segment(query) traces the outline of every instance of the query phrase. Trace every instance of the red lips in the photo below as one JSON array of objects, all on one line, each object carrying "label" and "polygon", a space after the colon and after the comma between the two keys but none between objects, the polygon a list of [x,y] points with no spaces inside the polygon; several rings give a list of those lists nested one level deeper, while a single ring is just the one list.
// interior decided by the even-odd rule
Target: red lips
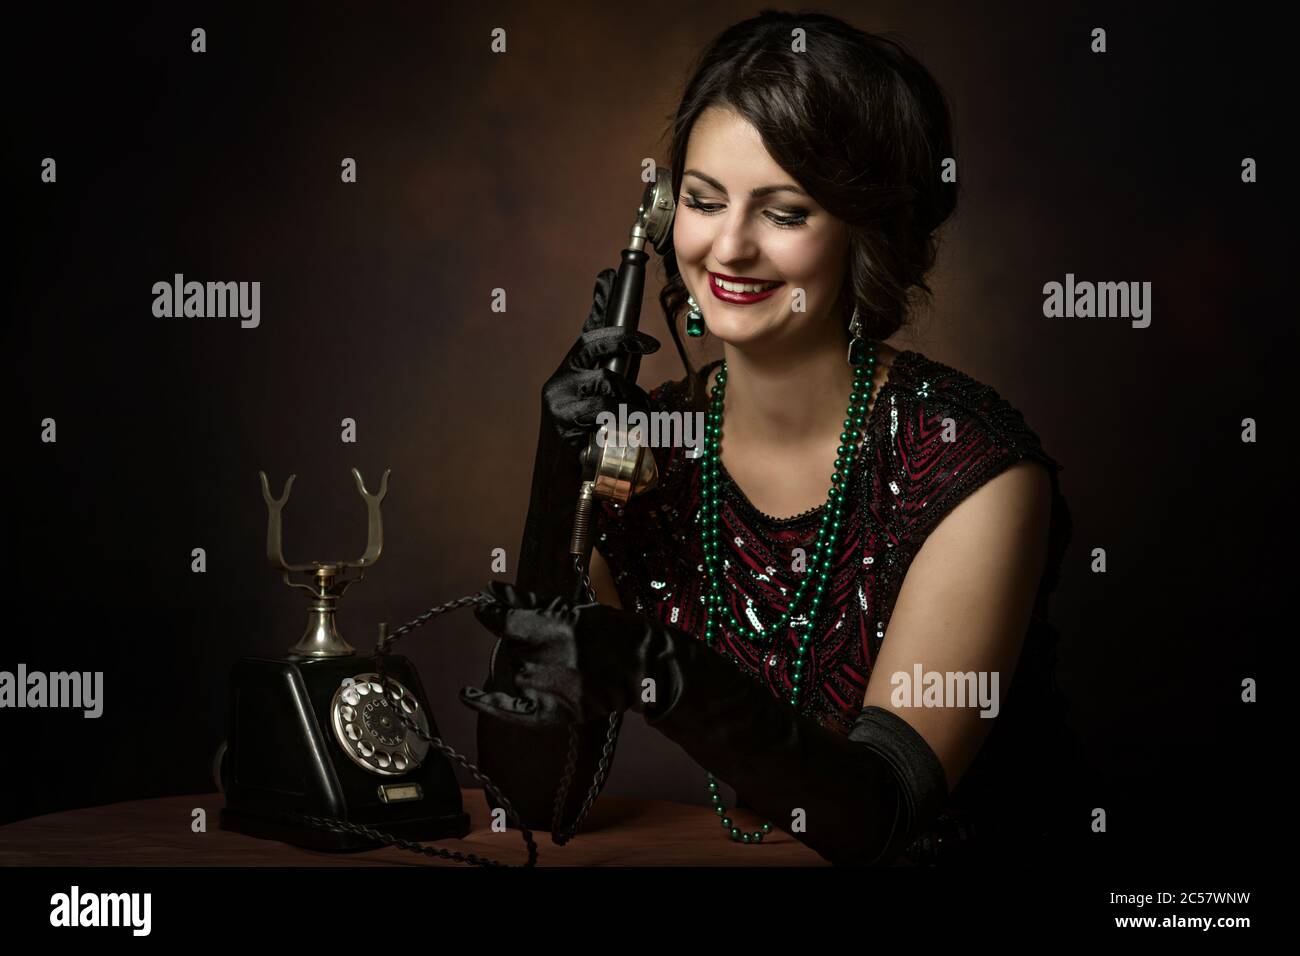
[{"label": "red lips", "polygon": [[722,301],[739,305],[747,305],[761,301],[773,295],[783,287],[784,283],[780,282],[768,289],[758,292],[735,292],[722,289],[713,279],[714,275],[726,281],[743,283],[756,284],[773,281],[755,278],[732,277],[727,275],[710,273],[709,286],[714,297]]},{"label": "red lips", "polygon": [[719,273],[710,273],[711,276],[715,276],[729,282],[751,284],[760,284],[780,280],[770,280],[762,278],[750,277],[740,277]]}]

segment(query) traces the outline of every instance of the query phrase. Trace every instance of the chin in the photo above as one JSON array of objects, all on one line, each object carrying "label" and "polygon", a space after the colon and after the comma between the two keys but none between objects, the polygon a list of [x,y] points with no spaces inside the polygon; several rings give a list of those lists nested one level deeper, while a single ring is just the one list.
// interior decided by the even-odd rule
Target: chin
[{"label": "chin", "polygon": [[732,310],[724,308],[713,309],[706,317],[706,324],[709,334],[728,344],[742,347],[746,345],[760,343],[770,339],[780,331],[786,323],[779,317],[766,316],[761,319],[748,318],[744,309]]},{"label": "chin", "polygon": [[742,348],[763,342],[770,337],[770,330],[757,328],[750,325],[732,322],[724,322],[716,325],[711,323],[707,324],[709,334],[724,343]]}]

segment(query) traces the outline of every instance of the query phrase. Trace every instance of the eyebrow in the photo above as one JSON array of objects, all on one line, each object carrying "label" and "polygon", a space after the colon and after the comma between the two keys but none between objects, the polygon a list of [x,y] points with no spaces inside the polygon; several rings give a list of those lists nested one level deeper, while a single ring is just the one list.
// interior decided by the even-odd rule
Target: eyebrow
[{"label": "eyebrow", "polygon": [[[751,198],[759,198],[776,192],[785,191],[791,192],[804,196],[808,196],[805,191],[791,184],[783,184],[781,185],[770,185],[756,188],[750,191]],[[727,190],[719,181],[695,169],[684,170],[683,176],[692,175],[704,181],[714,188],[726,195]]]}]

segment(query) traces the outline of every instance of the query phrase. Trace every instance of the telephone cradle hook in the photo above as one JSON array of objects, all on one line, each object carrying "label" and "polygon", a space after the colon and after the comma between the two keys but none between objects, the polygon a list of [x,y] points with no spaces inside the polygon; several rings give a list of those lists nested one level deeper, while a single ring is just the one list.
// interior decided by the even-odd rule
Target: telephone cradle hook
[{"label": "telephone cradle hook", "polygon": [[[354,467],[351,472],[359,492],[366,504],[368,519],[367,547],[360,559],[353,561],[312,562],[292,565],[285,561],[282,544],[282,513],[297,474],[290,475],[279,498],[272,497],[266,472],[259,471],[262,492],[268,511],[266,550],[270,564],[283,572],[283,581],[291,587],[303,589],[312,595],[306,628],[301,638],[290,650],[290,654],[310,658],[327,658],[354,655],[356,651],[342,636],[337,627],[336,612],[339,600],[349,585],[363,579],[367,568],[379,559],[383,545],[381,504],[387,493],[391,468],[384,472],[378,493],[370,493],[358,468]],[[290,581],[292,573],[307,573],[312,579],[311,585]],[[358,569],[356,577],[343,577],[347,569]]]}]

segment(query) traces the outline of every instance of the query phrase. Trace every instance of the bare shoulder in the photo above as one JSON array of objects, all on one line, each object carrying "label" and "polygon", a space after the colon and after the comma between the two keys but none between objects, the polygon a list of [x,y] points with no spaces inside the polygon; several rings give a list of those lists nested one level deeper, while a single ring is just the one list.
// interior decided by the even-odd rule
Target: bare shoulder
[{"label": "bare shoulder", "polygon": [[[947,514],[927,537],[921,549],[929,555],[939,553],[945,556],[944,565],[959,565],[968,561],[988,561],[1010,567],[1027,559],[1026,579],[1035,580],[1041,564],[1050,526],[1053,494],[1049,469],[1040,462],[1030,459],[1021,459],[981,485]],[[996,555],[989,553],[1000,547],[1004,553]]]}]

